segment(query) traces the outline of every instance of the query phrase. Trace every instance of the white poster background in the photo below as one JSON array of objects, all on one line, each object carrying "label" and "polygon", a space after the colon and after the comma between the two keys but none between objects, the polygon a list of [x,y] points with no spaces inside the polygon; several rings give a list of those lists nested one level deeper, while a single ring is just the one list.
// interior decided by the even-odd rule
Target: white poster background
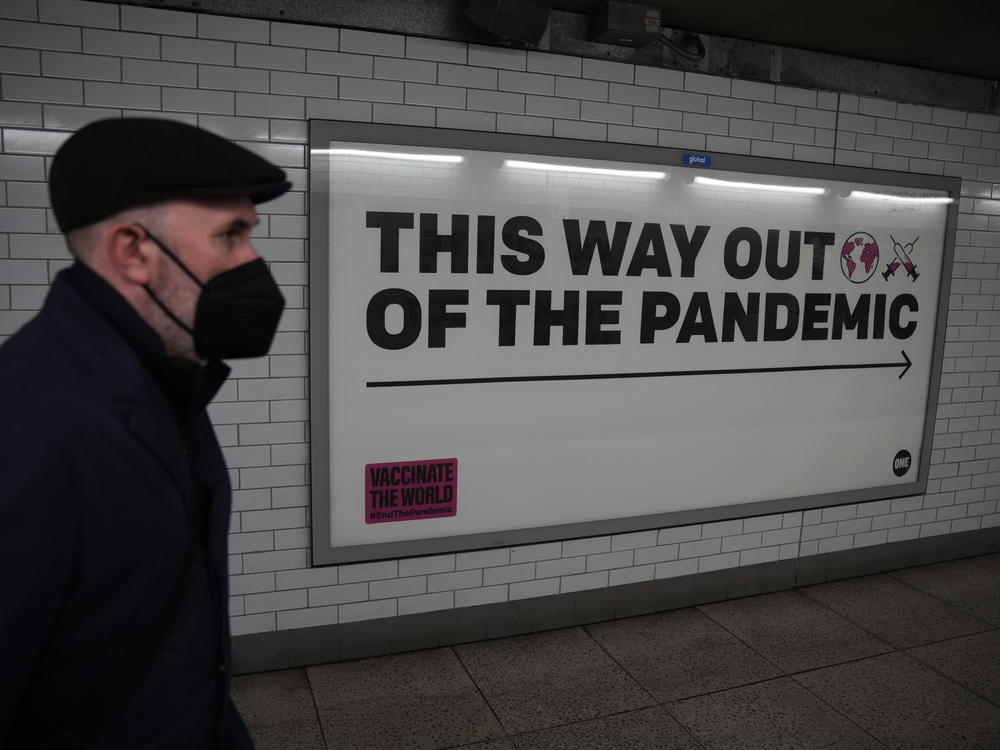
[{"label": "white poster background", "polygon": [[[642,516],[914,482],[918,475],[928,398],[947,212],[947,205],[848,196],[854,191],[926,197],[927,192],[832,181],[479,151],[336,142],[329,148],[462,156],[461,164],[442,164],[330,152],[329,161],[330,540],[333,547],[477,534]],[[794,338],[781,341],[721,341],[724,293],[759,293],[762,319],[765,293],[790,293],[803,305],[805,293],[845,294],[853,305],[860,294],[915,295],[920,310],[903,312],[901,323],[917,323],[912,337],[860,338],[849,328],[841,340],[802,341],[802,320]],[[391,523],[365,524],[365,464],[457,457],[457,516]],[[803,240],[798,271],[790,280],[772,280],[763,266],[749,280],[732,279],[722,264],[726,237],[738,227],[780,231],[778,262],[786,263],[789,232],[830,232],[836,239],[825,251],[822,280],[812,280],[813,248]],[[681,301],[681,321],[693,292],[707,292],[720,342],[676,342],[680,321],[649,344],[638,343],[642,293],[669,290]],[[421,332],[413,345],[395,351],[378,347],[367,334],[366,311],[373,295],[390,287],[411,291],[421,303]],[[571,274],[563,219],[576,219],[584,236],[591,221],[632,223],[619,273],[604,276],[596,251],[586,277]],[[438,235],[451,234],[452,215],[469,216],[468,273],[452,273],[449,253],[438,253],[436,273],[419,272],[420,214],[436,214]],[[564,290],[581,290],[578,344],[563,345],[561,326],[552,327],[549,345],[533,344],[533,309],[537,290],[552,290],[552,307],[562,309]],[[500,256],[524,257],[504,246],[502,224],[515,215],[535,218],[542,227],[543,265],[529,276],[505,271]],[[585,294],[592,290],[621,291],[618,322],[603,327],[621,332],[620,344],[585,344]],[[446,330],[444,348],[428,347],[428,293],[429,289],[466,289],[470,300],[447,311],[466,314],[465,326]],[[878,269],[865,283],[850,282],[841,270],[840,246],[857,230],[871,234],[879,243]],[[414,229],[399,229],[399,272],[380,271],[381,230],[365,226],[371,211],[412,213]],[[662,278],[653,270],[625,276],[645,223],[661,224],[671,275]],[[499,307],[486,305],[487,290],[530,290],[531,304],[518,307],[515,346],[499,346]],[[670,224],[710,226],[691,278],[684,278]],[[512,168],[503,164],[513,159],[606,169],[667,171],[665,180]],[[494,273],[476,273],[476,233],[478,216],[495,216]],[[695,176],[735,181],[825,188],[821,196],[695,184]],[[384,382],[618,374],[623,377],[371,387]],[[632,377],[636,373],[893,364],[889,367]],[[887,280],[882,273],[895,256],[890,236],[911,247],[918,274],[914,281],[901,266]],[[914,465],[900,478],[892,470],[898,451],[909,451]],[[402,329],[402,310],[392,305],[384,317],[390,334]],[[913,363],[903,378],[904,353]],[[742,264],[750,257],[745,246],[738,255]]]}]

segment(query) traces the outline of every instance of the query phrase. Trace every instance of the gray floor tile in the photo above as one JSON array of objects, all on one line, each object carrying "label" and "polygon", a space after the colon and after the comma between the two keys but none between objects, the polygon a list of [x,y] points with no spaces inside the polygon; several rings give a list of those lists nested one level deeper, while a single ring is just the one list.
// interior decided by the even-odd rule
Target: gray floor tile
[{"label": "gray floor tile", "polygon": [[450,648],[409,653],[308,668],[320,721],[330,748],[436,748],[466,744],[502,737],[504,733],[492,712]]},{"label": "gray floor tile", "polygon": [[1000,746],[1000,709],[904,654],[894,653],[797,675],[795,679],[890,748],[930,748],[994,750]]},{"label": "gray floor tile", "polygon": [[507,731],[513,734],[606,716],[651,705],[652,698],[580,628],[562,630],[459,646],[455,650]]},{"label": "gray floor tile", "polygon": [[943,673],[984,698],[1000,706],[1000,631],[993,630],[987,632],[911,649],[907,653],[924,663]]},{"label": "gray floor tile", "polygon": [[1000,576],[1000,553],[997,553],[968,559],[970,562],[986,569]]},{"label": "gray floor tile", "polygon": [[963,560],[919,567],[893,572],[892,576],[914,587],[956,606],[964,611],[989,623],[995,627],[1000,626],[1000,576],[972,562]]},{"label": "gray floor tile", "polygon": [[749,598],[705,605],[698,608],[786,673],[791,673],[866,657],[892,650],[889,646],[817,603],[796,592],[781,592]]},{"label": "gray floor tile", "polygon": [[631,750],[698,750],[702,747],[661,705],[650,708],[517,736],[513,738],[517,750]]},{"label": "gray floor tile", "polygon": [[853,750],[881,747],[868,735],[792,679],[788,677],[688,699],[667,705],[668,710],[708,749],[731,750],[767,748],[798,750],[814,748]]},{"label": "gray floor tile", "polygon": [[326,750],[326,745],[320,727],[312,696],[310,685],[304,668],[236,677],[232,681],[232,697],[254,739],[257,750],[286,750],[291,747],[306,750]]},{"label": "gray floor tile", "polygon": [[687,609],[588,626],[588,631],[636,680],[661,703],[781,676],[781,671],[715,622],[696,609]]},{"label": "gray floor tile", "polygon": [[928,594],[915,589],[888,575],[876,575],[827,583],[802,589],[801,593],[823,604],[857,625],[898,648],[904,648],[983,631],[987,626],[978,620]]}]

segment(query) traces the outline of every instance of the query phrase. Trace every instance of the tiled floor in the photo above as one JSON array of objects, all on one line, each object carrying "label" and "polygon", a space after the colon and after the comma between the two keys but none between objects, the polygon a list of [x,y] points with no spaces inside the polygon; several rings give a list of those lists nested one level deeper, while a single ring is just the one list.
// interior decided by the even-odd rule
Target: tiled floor
[{"label": "tiled floor", "polygon": [[995,750],[1000,747],[1000,553],[617,621],[425,651],[235,678],[233,694],[260,750],[472,748],[479,750],[560,750],[670,748],[922,748]]}]

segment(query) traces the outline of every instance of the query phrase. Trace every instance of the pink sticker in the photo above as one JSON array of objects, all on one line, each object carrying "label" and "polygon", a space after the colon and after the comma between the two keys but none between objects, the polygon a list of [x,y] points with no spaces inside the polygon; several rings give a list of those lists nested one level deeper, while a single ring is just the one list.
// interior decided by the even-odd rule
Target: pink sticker
[{"label": "pink sticker", "polygon": [[365,519],[367,524],[456,516],[457,512],[457,458],[370,464],[365,465],[365,488],[366,494]]}]

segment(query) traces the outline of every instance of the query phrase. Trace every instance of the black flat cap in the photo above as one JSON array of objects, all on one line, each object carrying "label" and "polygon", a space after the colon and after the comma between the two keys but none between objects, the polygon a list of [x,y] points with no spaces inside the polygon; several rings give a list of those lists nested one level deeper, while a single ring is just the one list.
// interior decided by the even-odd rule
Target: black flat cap
[{"label": "black flat cap", "polygon": [[247,196],[256,204],[276,197],[291,188],[284,171],[248,150],[203,129],[171,120],[147,118],[103,119],[85,126],[72,135],[58,150],[51,165],[49,184],[51,204],[60,228],[64,233],[108,217],[124,209],[149,204],[165,199],[187,197],[228,197]]}]

